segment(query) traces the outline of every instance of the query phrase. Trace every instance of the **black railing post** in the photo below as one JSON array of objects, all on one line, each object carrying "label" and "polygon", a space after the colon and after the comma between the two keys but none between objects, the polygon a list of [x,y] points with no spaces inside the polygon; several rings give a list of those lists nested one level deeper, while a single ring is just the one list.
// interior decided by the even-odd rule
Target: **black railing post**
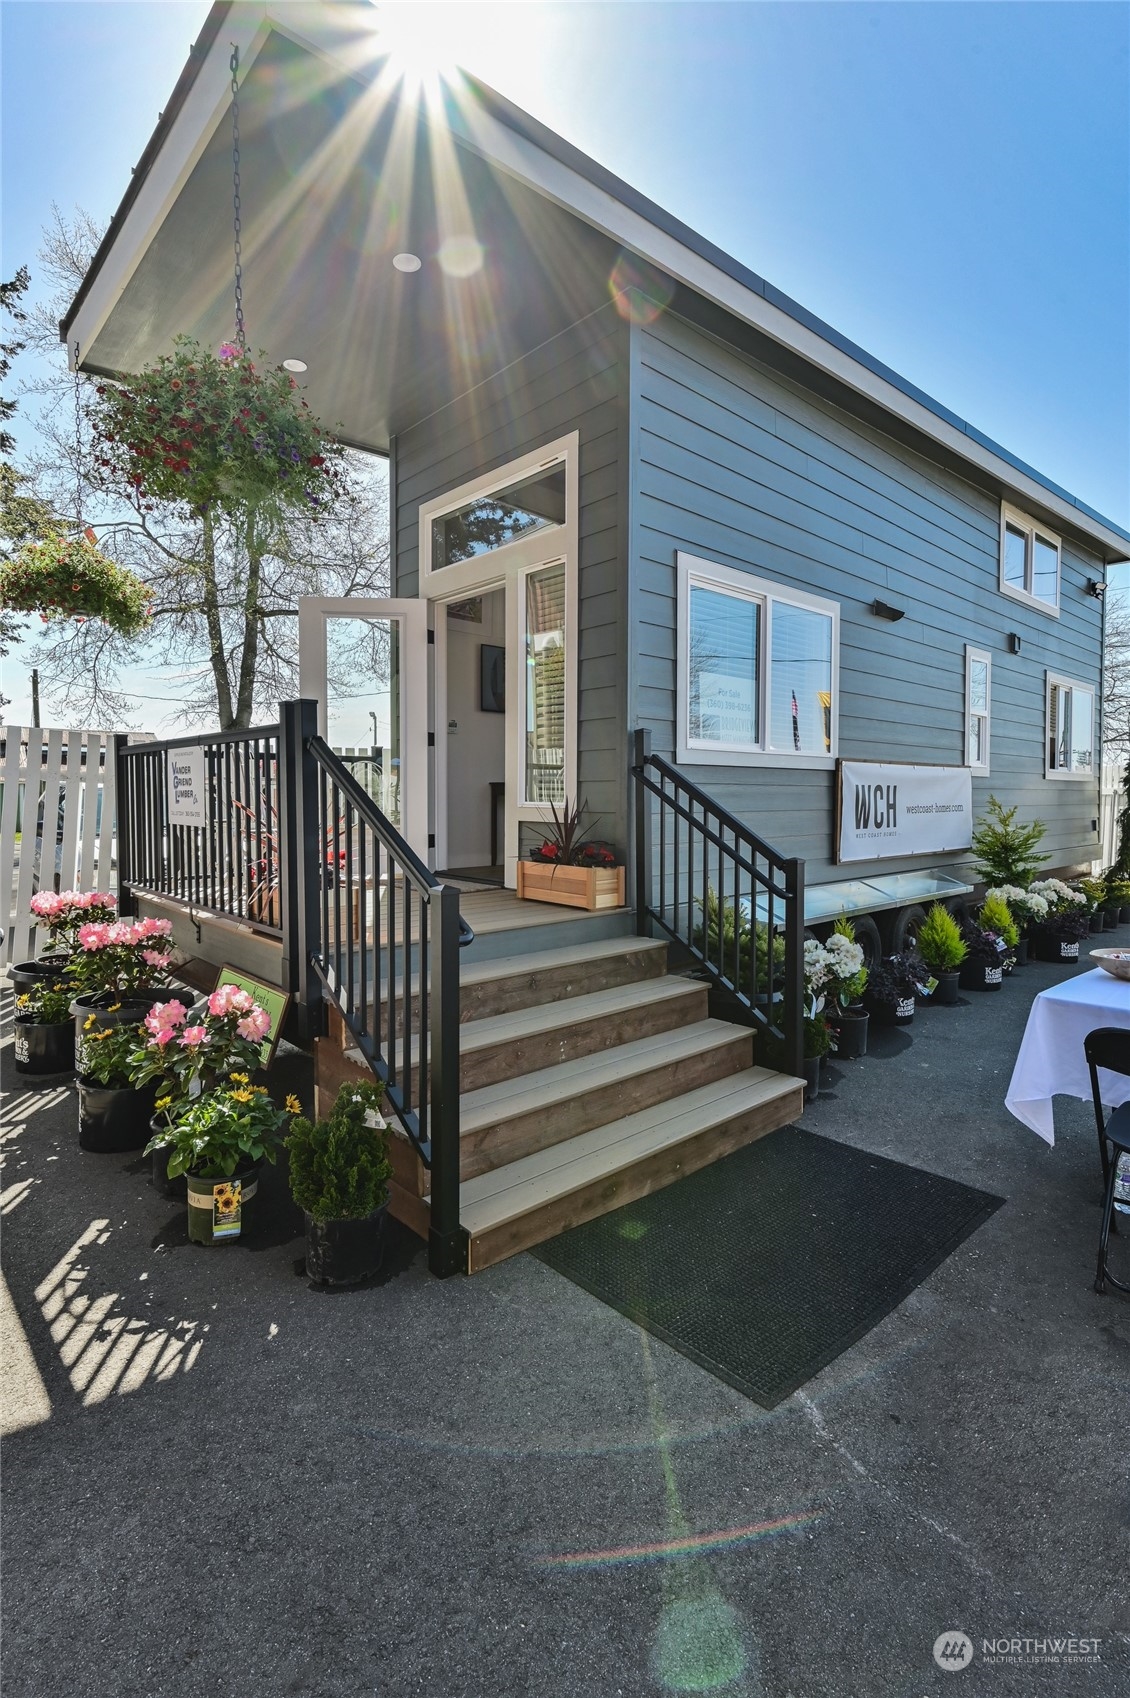
[{"label": "black railing post", "polygon": [[118,913],[123,916],[136,915],[137,907],[132,888],[133,869],[132,865],[133,803],[129,780],[130,764],[125,755],[128,744],[128,733],[116,733],[113,738],[112,757],[114,765],[115,820],[107,823],[110,833],[116,835],[118,894]]},{"label": "black railing post", "polygon": [[636,728],[632,734],[633,750],[633,774],[635,790],[634,829],[634,896],[636,936],[650,936],[649,901],[652,877],[651,804],[650,795],[645,782],[648,760],[651,753],[651,731],[644,728]]},{"label": "black railing post", "polygon": [[317,769],[309,748],[309,740],[317,734],[317,703],[309,699],[280,703],[278,758],[278,869],[283,948],[282,962],[283,980],[292,997],[296,1037],[306,1042],[323,1031],[323,985],[313,966],[312,955],[320,946],[320,898],[325,856],[320,846]]},{"label": "black railing post", "polygon": [[[460,1110],[459,891],[445,884],[432,896],[433,920],[430,937],[429,1045],[430,1055],[430,1099],[428,1125],[431,1153],[431,1188],[428,1262],[430,1271],[440,1277],[467,1271],[467,1237],[460,1225]],[[422,1079],[418,1097],[423,1098]],[[421,1060],[424,1038],[421,1032]]]},{"label": "black railing post", "polygon": [[782,1026],[784,1033],[783,1071],[798,1078],[803,1077],[804,1069],[804,859],[794,858],[783,862],[786,891],[786,912],[784,1006]]}]

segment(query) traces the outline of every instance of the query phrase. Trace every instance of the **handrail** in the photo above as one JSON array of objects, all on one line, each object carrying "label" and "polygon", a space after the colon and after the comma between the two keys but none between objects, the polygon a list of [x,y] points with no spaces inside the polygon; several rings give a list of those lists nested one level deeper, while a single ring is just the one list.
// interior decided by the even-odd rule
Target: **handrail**
[{"label": "handrail", "polygon": [[803,1073],[804,860],[784,856],[666,758],[651,751],[649,733],[638,729],[633,735],[632,777],[635,793],[635,893],[637,933],[648,936],[653,925],[682,946],[719,987],[737,1001],[760,1037],[759,1060],[799,1077]]},{"label": "handrail", "polygon": [[440,1275],[466,1270],[468,1239],[459,1222],[460,1143],[459,1122],[459,950],[475,936],[459,915],[459,890],[438,880],[346,764],[317,733],[313,703],[284,703],[284,727],[297,716],[293,734],[299,769],[295,788],[300,872],[291,884],[298,949],[374,1074],[384,1084],[387,1107],[430,1173],[429,1267]]}]

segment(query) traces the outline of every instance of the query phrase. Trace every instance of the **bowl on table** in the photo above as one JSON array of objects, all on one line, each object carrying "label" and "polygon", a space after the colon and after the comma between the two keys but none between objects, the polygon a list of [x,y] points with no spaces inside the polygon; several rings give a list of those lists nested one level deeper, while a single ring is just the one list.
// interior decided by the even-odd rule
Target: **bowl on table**
[{"label": "bowl on table", "polygon": [[1103,948],[1090,951],[1090,957],[1096,965],[1119,979],[1130,980],[1130,949]]}]

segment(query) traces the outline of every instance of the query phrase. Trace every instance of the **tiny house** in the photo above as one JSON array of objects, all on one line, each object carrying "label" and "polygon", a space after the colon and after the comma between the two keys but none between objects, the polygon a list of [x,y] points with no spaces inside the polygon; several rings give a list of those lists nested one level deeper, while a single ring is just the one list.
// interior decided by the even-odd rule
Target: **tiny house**
[{"label": "tiny house", "polygon": [[[383,54],[367,5],[215,4],[61,331],[82,370],[112,375],[148,364],[184,332],[215,348],[232,334],[232,64],[238,89],[242,285],[250,348],[300,366],[308,404],[345,442],[388,459],[392,578],[387,599],[303,597],[297,622],[300,689],[330,750],[366,751],[367,789],[415,857],[413,876],[514,890],[519,866],[566,798],[584,803],[586,829],[628,861],[628,909],[590,919],[605,988],[617,932],[696,939],[711,892],[752,907],[772,935],[792,901],[785,988],[760,987],[762,1024],[788,1003],[795,1076],[802,930],[852,912],[871,948],[900,943],[931,896],[957,901],[971,888],[970,828],[991,794],[1046,823],[1049,871],[1088,867],[1098,853],[1103,588],[1106,566],[1130,558],[1130,537],[474,78],[413,90]],[[716,1119],[710,1150],[639,1169],[635,1194],[798,1112],[794,1091],[770,1114],[752,1082],[747,1121]],[[649,759],[666,775],[652,793],[699,843],[693,866],[645,832],[640,804]],[[495,1222],[485,1259],[545,1235]],[[407,1173],[400,1208],[412,1224],[426,1215],[425,1179]],[[610,1205],[596,1178],[567,1218]],[[585,1044],[610,1044],[592,1005]],[[365,895],[355,907],[365,979]],[[327,968],[348,1031],[360,1029]],[[681,878],[674,921],[660,913]]]}]

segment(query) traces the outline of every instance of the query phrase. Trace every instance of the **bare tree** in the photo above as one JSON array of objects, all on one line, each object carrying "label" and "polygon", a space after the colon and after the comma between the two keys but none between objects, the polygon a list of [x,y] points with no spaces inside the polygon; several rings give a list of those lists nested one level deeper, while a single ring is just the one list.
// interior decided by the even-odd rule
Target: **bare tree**
[{"label": "bare tree", "polygon": [[34,652],[50,702],[93,723],[127,718],[131,701],[119,683],[123,667],[147,659],[175,669],[182,687],[180,717],[186,721],[215,716],[222,729],[247,726],[258,712],[274,714],[280,697],[295,694],[297,683],[297,600],[308,593],[339,596],[387,594],[389,579],[387,486],[382,462],[361,453],[346,456],[345,490],[329,512],[306,517],[260,509],[239,523],[170,503],[158,504],[103,489],[90,429],[91,380],[70,374],[55,328],[88,266],[100,232],[81,210],[68,220],[54,207],[39,256],[51,293],[29,315],[28,341],[53,362],[51,373],[26,387],[37,403],[37,437],[26,470],[35,494],[71,525],[92,525],[105,552],[140,576],[153,591],[153,624],[144,641],[123,639],[98,622],[52,625]]},{"label": "bare tree", "polygon": [[1111,761],[1125,760],[1130,754],[1130,600],[1125,593],[1118,595],[1108,592],[1106,608],[1102,698],[1103,720],[1102,742],[1104,759]]}]

